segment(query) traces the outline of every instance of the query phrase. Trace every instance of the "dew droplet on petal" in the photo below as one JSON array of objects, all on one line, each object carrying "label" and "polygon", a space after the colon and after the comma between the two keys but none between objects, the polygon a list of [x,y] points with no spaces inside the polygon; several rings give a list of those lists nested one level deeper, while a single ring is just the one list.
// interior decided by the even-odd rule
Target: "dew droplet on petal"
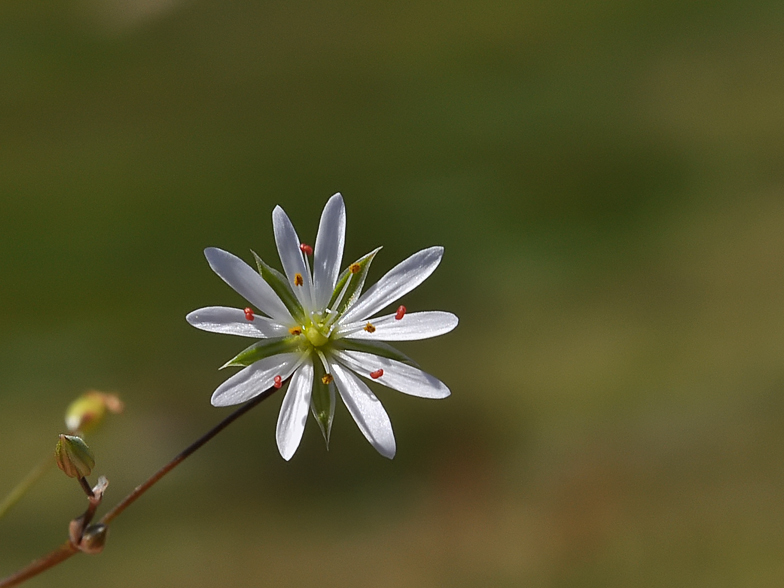
[{"label": "dew droplet on petal", "polygon": [[297,326],[290,328],[289,331],[291,335],[298,336],[302,334],[302,328],[298,326]]},{"label": "dew droplet on petal", "polygon": [[375,332],[376,328],[375,327],[372,323],[368,322],[363,329],[369,333],[371,333]]},{"label": "dew droplet on petal", "polygon": [[294,278],[294,282],[295,286],[303,286],[304,282],[304,280],[302,274],[298,273],[296,273]]},{"label": "dew droplet on petal", "polygon": [[253,321],[254,319],[254,315],[253,310],[249,307],[248,307],[244,309],[245,318],[249,321]]},{"label": "dew droplet on petal", "polygon": [[396,320],[400,320],[405,316],[406,312],[406,307],[402,305],[400,306],[399,306],[396,312],[395,317]]},{"label": "dew droplet on petal", "polygon": [[328,373],[321,377],[321,379],[323,384],[327,385],[331,383],[334,379],[332,375]]},{"label": "dew droplet on petal", "polygon": [[277,389],[281,388],[282,384],[282,378],[280,375],[276,375],[273,380],[274,382],[273,386]]},{"label": "dew droplet on petal", "polygon": [[383,369],[379,369],[375,371],[374,371],[369,374],[372,379],[377,379],[381,377],[384,373]]},{"label": "dew droplet on petal", "polygon": [[305,254],[309,256],[313,254],[313,248],[309,245],[308,245],[304,243],[300,244],[300,250]]},{"label": "dew droplet on petal", "polygon": [[353,274],[357,274],[361,269],[361,267],[358,263],[354,263],[349,266],[349,272]]}]

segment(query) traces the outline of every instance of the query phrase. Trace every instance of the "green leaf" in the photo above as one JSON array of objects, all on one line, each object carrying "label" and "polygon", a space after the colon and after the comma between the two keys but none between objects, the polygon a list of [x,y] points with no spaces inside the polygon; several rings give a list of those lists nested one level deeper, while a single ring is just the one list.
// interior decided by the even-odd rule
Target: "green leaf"
[{"label": "green leaf", "polygon": [[350,351],[356,351],[374,354],[383,357],[401,362],[418,368],[419,366],[415,361],[393,347],[383,342],[353,339],[342,338],[334,341],[333,345],[336,349]]},{"label": "green leaf", "polygon": [[291,352],[297,349],[299,345],[299,337],[292,336],[281,338],[264,339],[252,345],[244,350],[221,367],[221,369],[228,367],[246,367],[264,358],[283,353]]},{"label": "green leaf", "polygon": [[291,289],[285,276],[264,262],[255,252],[251,251],[254,255],[259,273],[262,277],[279,297],[296,321],[302,325],[305,321],[305,313],[302,306]]},{"label": "green leaf", "polygon": [[[328,308],[337,313],[338,317],[344,313],[349,305],[360,295],[371,263],[381,247],[379,247],[362,257],[354,263],[350,264],[348,268],[341,273],[328,305]],[[351,273],[350,268],[355,265],[358,265],[360,270],[355,273]],[[338,319],[334,318],[330,320],[333,322]],[[343,292],[342,299],[340,297]],[[342,291],[346,288],[345,292]]]},{"label": "green leaf", "polygon": [[314,357],[314,377],[312,394],[311,399],[311,411],[319,426],[328,449],[335,408],[335,397],[336,397],[334,380],[325,384],[323,378],[327,375],[322,362],[316,357]]}]

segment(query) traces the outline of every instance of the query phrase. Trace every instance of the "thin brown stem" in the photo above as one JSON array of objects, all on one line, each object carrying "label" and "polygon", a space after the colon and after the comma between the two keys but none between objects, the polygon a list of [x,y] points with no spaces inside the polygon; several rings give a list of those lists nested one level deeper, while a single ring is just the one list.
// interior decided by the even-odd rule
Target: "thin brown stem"
[{"label": "thin brown stem", "polygon": [[78,552],[78,548],[69,541],[68,541],[50,553],[36,560],[24,568],[0,581],[0,588],[8,588],[16,586],[50,568],[63,562]]},{"label": "thin brown stem", "polygon": [[[174,468],[209,441],[230,424],[273,394],[278,388],[272,387],[234,411],[214,427],[189,446],[154,474],[146,481],[137,487],[101,519],[101,523],[108,524],[117,517],[129,506]],[[9,588],[19,584],[66,560],[80,550],[70,540],[50,553],[36,560],[24,568],[0,581],[0,588]]]},{"label": "thin brown stem", "polygon": [[81,486],[88,498],[93,498],[94,494],[92,489],[87,481],[85,477],[80,477],[79,480]]}]

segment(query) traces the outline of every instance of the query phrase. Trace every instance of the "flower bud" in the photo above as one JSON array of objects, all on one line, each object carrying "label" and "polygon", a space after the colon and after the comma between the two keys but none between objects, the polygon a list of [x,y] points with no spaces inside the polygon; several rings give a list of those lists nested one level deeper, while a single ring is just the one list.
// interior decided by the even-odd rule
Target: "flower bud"
[{"label": "flower bud", "polygon": [[55,449],[55,458],[58,466],[68,477],[81,478],[88,476],[91,472],[95,464],[95,460],[92,452],[85,442],[81,438],[74,436],[61,434]]},{"label": "flower bud", "polygon": [[88,526],[84,531],[79,546],[80,551],[87,554],[98,554],[103,551],[108,531],[108,526],[102,523],[99,523]]},{"label": "flower bud", "polygon": [[116,395],[92,390],[83,394],[69,405],[65,415],[65,424],[71,433],[92,431],[103,419],[107,411],[117,414],[124,410],[124,405]]}]

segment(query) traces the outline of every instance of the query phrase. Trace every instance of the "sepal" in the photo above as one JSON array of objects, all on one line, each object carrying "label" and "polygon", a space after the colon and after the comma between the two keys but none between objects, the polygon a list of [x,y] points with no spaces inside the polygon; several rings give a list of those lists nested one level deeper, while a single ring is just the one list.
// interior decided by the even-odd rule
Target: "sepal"
[{"label": "sepal", "polygon": [[314,358],[314,371],[313,388],[311,398],[311,411],[318,425],[323,436],[328,450],[335,409],[335,401],[336,397],[335,386],[332,376],[326,372],[320,360]]},{"label": "sepal", "polygon": [[252,250],[257,266],[258,271],[261,276],[279,297],[294,319],[301,324],[305,322],[305,311],[289,285],[285,276],[267,264]]},{"label": "sepal", "polygon": [[[361,293],[363,287],[366,280],[369,268],[376,254],[381,250],[380,246],[348,266],[339,276],[333,293],[327,306],[332,312],[337,314],[337,317],[331,318],[331,323],[336,320],[354,303]],[[354,272],[350,270],[358,267]]]},{"label": "sepal", "polygon": [[223,365],[220,369],[228,367],[246,367],[262,359],[275,355],[283,353],[289,353],[296,350],[299,345],[299,337],[291,336],[291,337],[268,339],[264,339],[248,347]]}]

